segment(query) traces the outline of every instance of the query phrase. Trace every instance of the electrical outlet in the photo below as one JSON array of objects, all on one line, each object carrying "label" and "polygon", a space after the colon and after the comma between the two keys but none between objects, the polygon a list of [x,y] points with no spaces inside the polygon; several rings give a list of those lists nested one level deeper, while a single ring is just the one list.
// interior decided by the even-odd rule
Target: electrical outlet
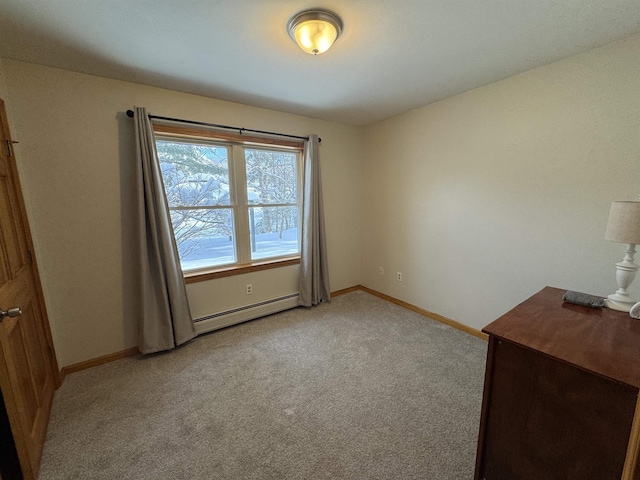
[{"label": "electrical outlet", "polygon": [[384,275],[384,267],[379,267],[379,274],[380,276]]},{"label": "electrical outlet", "polygon": [[402,272],[397,272],[396,275],[397,281],[403,281],[403,279]]},{"label": "electrical outlet", "polygon": [[246,284],[246,293],[247,295],[251,295],[253,292],[252,284]]}]

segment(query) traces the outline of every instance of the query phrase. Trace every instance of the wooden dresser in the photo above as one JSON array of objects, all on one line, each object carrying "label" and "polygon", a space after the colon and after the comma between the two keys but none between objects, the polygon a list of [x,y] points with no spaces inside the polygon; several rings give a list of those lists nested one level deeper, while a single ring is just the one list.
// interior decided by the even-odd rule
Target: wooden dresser
[{"label": "wooden dresser", "polygon": [[610,480],[640,480],[640,411],[638,397],[640,386],[640,320],[633,319],[626,313],[605,309],[594,309],[563,303],[564,290],[547,287],[483,329],[489,336],[489,342],[475,476],[475,480]]}]

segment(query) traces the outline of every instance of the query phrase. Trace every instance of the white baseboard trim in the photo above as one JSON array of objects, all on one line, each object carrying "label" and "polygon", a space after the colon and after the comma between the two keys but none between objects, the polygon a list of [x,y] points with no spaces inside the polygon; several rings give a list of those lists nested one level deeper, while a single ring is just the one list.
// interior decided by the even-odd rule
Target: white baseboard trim
[{"label": "white baseboard trim", "polygon": [[261,317],[297,307],[298,305],[298,293],[293,294],[268,300],[254,304],[218,313],[204,317],[194,319],[194,326],[197,334],[201,334]]}]

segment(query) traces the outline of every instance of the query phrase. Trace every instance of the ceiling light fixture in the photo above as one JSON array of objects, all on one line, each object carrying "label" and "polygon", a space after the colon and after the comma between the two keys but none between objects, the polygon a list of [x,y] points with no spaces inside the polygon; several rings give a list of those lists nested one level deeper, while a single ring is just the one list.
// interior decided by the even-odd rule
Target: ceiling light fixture
[{"label": "ceiling light fixture", "polygon": [[311,9],[300,12],[292,17],[287,24],[287,30],[291,38],[298,44],[301,49],[310,54],[315,55],[321,54],[329,49],[342,32],[343,26],[342,20],[335,14],[329,11],[320,9]]}]

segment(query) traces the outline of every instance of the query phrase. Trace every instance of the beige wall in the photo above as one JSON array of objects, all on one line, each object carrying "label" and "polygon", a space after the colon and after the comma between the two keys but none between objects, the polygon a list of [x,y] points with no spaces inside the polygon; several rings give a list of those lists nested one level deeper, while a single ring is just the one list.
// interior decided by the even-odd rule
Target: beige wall
[{"label": "beige wall", "polygon": [[[59,362],[63,366],[119,351],[135,345],[137,339],[135,287],[136,276],[132,234],[135,223],[132,210],[134,196],[132,180],[135,166],[133,124],[124,112],[135,105],[144,106],[153,114],[304,135],[317,132],[322,138],[321,150],[332,291],[359,283],[359,237],[353,226],[359,222],[361,128],[353,127],[160,89],[7,60],[0,65],[8,84],[7,108],[16,139],[20,141],[17,151],[21,176]],[[196,317],[226,310],[229,301],[238,307],[295,289],[295,267],[272,275],[263,272],[189,287],[190,300]],[[244,291],[245,283],[253,283],[254,293],[249,300]]]},{"label": "beige wall", "polygon": [[[159,89],[6,60],[0,61],[0,92],[4,96],[17,149],[23,185],[60,365],[64,366],[128,348],[136,344],[135,258],[131,249],[132,211],[133,125],[123,113],[134,105],[145,105],[151,113],[303,135],[312,132],[320,133],[332,290],[362,284],[478,329],[546,285],[604,295],[615,290],[613,264],[622,258],[622,247],[603,240],[610,200],[636,198],[640,188],[640,35],[624,41],[496,83],[364,128],[343,125]],[[270,275],[259,274],[188,286],[190,301],[196,317],[285,294],[295,288],[295,266]],[[255,293],[249,303],[244,291],[245,283],[253,283]],[[395,281],[395,271],[403,272],[404,282]],[[385,267],[385,276],[378,276],[378,267]],[[638,280],[631,290],[638,297]]]},{"label": "beige wall", "polygon": [[[640,35],[410,112],[365,128],[366,149],[363,173],[362,284],[479,329],[546,285],[603,295],[615,291],[614,263],[623,259],[623,246],[603,240],[610,201],[637,198],[640,188]],[[404,282],[395,281],[395,271],[403,271]],[[639,280],[630,289],[638,299]],[[385,276],[378,276],[378,266],[385,266]]]},{"label": "beige wall", "polygon": [[5,74],[4,73],[4,61],[1,57],[0,60],[0,98],[4,100],[6,103],[8,100],[8,87]]}]

